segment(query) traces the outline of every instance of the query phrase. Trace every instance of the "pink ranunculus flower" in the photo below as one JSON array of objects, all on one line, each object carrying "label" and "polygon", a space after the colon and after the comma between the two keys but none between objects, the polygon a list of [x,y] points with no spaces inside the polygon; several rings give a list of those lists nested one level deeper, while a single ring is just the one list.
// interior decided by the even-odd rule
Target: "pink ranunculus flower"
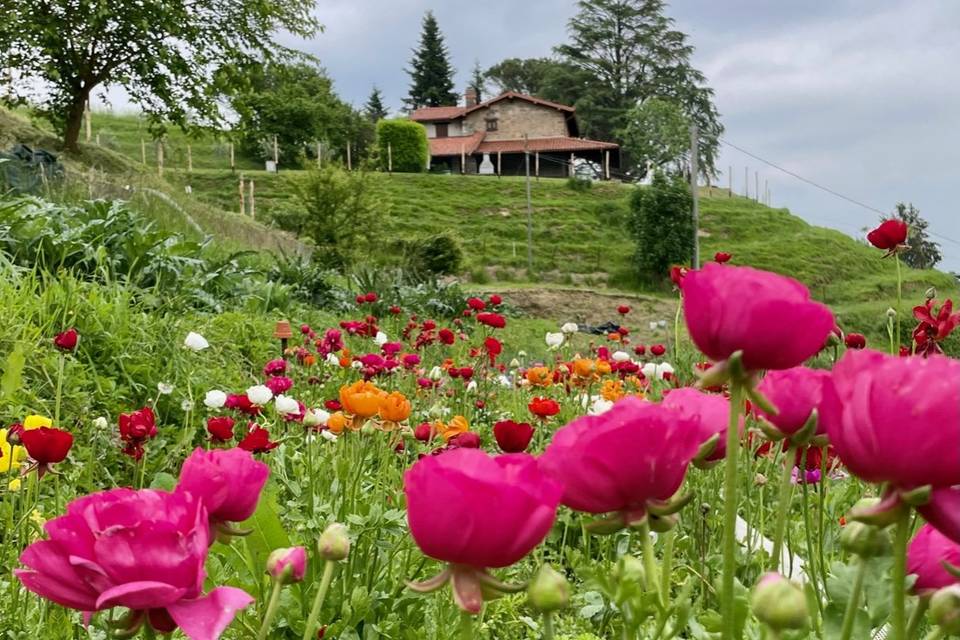
[{"label": "pink ranunculus flower", "polygon": [[269,466],[256,460],[250,452],[239,448],[206,450],[198,448],[184,461],[176,491],[191,493],[201,500],[206,508],[211,525],[217,528],[227,522],[242,522],[254,514],[261,493],[270,473]]},{"label": "pink ranunculus flower", "polygon": [[210,537],[206,511],[200,499],[191,494],[119,488],[86,496],[70,502],[64,515],[49,521],[44,525],[49,539],[33,542],[19,557],[25,568],[14,572],[27,589],[60,605],[90,613],[121,606],[133,610],[131,625],[134,631],[145,623],[162,633],[171,633],[178,625],[190,640],[215,640],[232,621],[236,612],[254,601],[245,591],[232,587],[218,587],[203,596],[204,569]]},{"label": "pink ranunculus flower", "polygon": [[411,535],[425,555],[450,564],[441,574],[423,583],[409,585],[417,591],[432,591],[451,580],[457,604],[467,612],[479,613],[485,590],[507,590],[508,586],[498,582],[485,570],[510,566],[524,557],[544,539],[552,527],[562,492],[562,486],[542,472],[534,457],[521,453],[493,457],[479,449],[455,448],[434,456],[424,456],[405,473],[404,482]]},{"label": "pink ranunculus flower", "polygon": [[[708,463],[723,459],[726,452],[726,443],[725,434],[728,426],[730,414],[730,400],[723,395],[703,392],[691,387],[685,387],[668,391],[665,395],[661,404],[697,418],[699,422],[700,444],[703,444],[715,435],[719,436],[715,448],[701,462]],[[744,428],[744,417],[739,416],[739,430],[742,435]]]},{"label": "pink ranunculus flower", "polygon": [[738,350],[743,352],[743,366],[748,370],[773,369],[787,369],[801,364],[820,350],[834,325],[833,315],[827,307],[811,299],[808,289],[801,283],[787,277],[747,267],[732,266],[709,262],[702,269],[689,272],[684,279],[683,290],[684,315],[692,340],[707,357],[718,362],[725,361]]},{"label": "pink ranunculus flower", "polygon": [[[960,455],[960,403],[957,398],[960,387],[960,361],[938,356],[929,358],[892,356],[873,350],[848,350],[834,368],[829,382],[825,384],[821,415],[831,443],[840,459],[853,474],[870,483],[889,483],[890,491],[900,491],[929,486],[933,489],[930,500],[917,508],[925,519],[954,541],[960,544]],[[884,505],[894,504],[895,500],[884,500]]]},{"label": "pink ranunculus flower", "polygon": [[267,379],[264,384],[275,396],[282,394],[290,390],[293,385],[293,380],[288,377],[280,375],[276,375]]},{"label": "pink ranunculus flower", "polygon": [[921,528],[910,543],[907,553],[907,572],[918,576],[913,588],[914,592],[920,594],[930,593],[951,584],[960,583],[960,579],[950,573],[944,568],[943,563],[948,563],[956,567],[960,566],[960,544],[951,540],[928,523]]},{"label": "pink ranunculus flower", "polygon": [[[784,370],[772,371],[765,375],[757,388],[760,393],[770,401],[777,410],[777,414],[769,414],[758,408],[756,412],[774,426],[785,436],[790,436],[802,429],[814,410],[819,410],[823,394],[823,386],[830,377],[829,372],[800,366]],[[818,422],[817,433],[824,433],[824,426]]]},{"label": "pink ranunculus flower", "polygon": [[703,441],[698,418],[671,407],[647,402],[632,395],[615,403],[611,409],[599,415],[578,418],[556,432],[539,462],[546,473],[564,484],[562,503],[575,510],[596,514],[618,513],[625,525],[646,517],[648,506],[669,501],[681,486],[687,469]]}]

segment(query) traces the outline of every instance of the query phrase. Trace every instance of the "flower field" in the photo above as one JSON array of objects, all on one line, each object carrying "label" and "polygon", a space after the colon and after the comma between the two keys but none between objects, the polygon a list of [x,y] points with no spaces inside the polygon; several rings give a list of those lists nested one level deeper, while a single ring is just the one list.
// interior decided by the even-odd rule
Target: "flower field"
[{"label": "flower field", "polygon": [[[890,300],[886,343],[871,343],[853,327],[839,327],[832,312],[796,280],[744,266],[726,252],[698,270],[675,268],[676,317],[658,329],[659,343],[641,344],[629,305],[608,310],[618,321],[604,334],[566,322],[530,342],[514,331],[509,302],[496,295],[463,298],[450,315],[415,312],[389,291],[361,291],[339,315],[311,311],[286,319],[228,311],[218,314],[154,315],[130,289],[11,268],[0,286],[8,348],[0,388],[5,428],[0,430],[1,618],[5,638],[334,638],[759,639],[943,638],[960,633],[960,364],[942,346],[960,321],[949,300]],[[891,270],[907,230],[885,222],[868,239]]]}]

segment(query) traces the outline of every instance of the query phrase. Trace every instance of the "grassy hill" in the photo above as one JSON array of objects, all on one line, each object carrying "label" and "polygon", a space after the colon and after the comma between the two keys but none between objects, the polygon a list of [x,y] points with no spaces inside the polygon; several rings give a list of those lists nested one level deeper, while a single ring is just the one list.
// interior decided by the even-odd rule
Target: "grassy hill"
[{"label": "grassy hill", "polygon": [[[550,287],[636,291],[629,264],[635,247],[626,230],[628,196],[633,186],[601,182],[584,192],[573,191],[563,180],[544,179],[532,184],[534,273],[526,273],[526,205],[524,180],[516,177],[372,174],[373,187],[382,204],[382,218],[373,232],[386,238],[415,236],[449,230],[461,237],[467,261],[464,276],[478,286],[501,288],[521,284]],[[708,257],[721,250],[734,253],[734,262],[791,275],[806,283],[816,297],[833,306],[843,321],[875,333],[883,327],[883,312],[895,298],[896,280],[893,262],[879,258],[881,253],[840,232],[808,224],[785,209],[773,209],[717,189],[701,194],[701,255]],[[169,132],[166,145],[166,170],[163,182],[155,177],[155,145],[147,144],[147,166],[141,165],[140,140],[147,137],[143,123],[135,117],[93,114],[93,130],[100,133],[101,146],[85,145],[83,161],[89,164],[104,163],[129,176],[146,177],[175,196],[186,211],[201,212],[199,226],[249,246],[277,232],[268,229],[271,211],[297,206],[293,183],[304,178],[304,171],[284,171],[274,175],[255,168],[257,163],[237,156],[238,171],[256,183],[257,221],[238,214],[238,174],[230,171],[226,142],[210,138],[190,140],[195,171],[187,173],[185,151],[188,140],[181,132]],[[956,279],[941,272],[904,269],[904,307],[919,301],[927,287],[936,286],[942,295],[958,295]],[[35,131],[34,127],[17,118],[18,135]],[[0,142],[11,125],[0,119]],[[191,197],[184,194],[187,184],[193,189]]]}]

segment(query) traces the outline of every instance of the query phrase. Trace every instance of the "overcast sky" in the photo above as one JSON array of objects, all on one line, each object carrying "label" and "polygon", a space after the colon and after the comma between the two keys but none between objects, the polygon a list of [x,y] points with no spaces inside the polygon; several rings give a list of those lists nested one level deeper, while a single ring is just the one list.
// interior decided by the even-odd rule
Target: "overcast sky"
[{"label": "overcast sky", "polygon": [[[946,257],[940,268],[960,271],[960,218],[954,208],[960,155],[960,0],[806,0],[797,3],[772,0],[673,0],[667,10],[697,49],[693,59],[715,90],[728,141],[774,163],[872,207],[889,212],[897,201],[912,201],[929,220]],[[566,38],[566,23],[576,9],[572,0],[321,0],[315,12],[326,30],[309,42],[287,42],[320,57],[342,97],[358,106],[364,103],[374,83],[382,89],[391,108],[399,110],[410,79],[403,71],[418,40],[422,16],[429,8],[435,12],[457,70],[457,88],[462,91],[475,60],[487,67],[507,57],[543,57]],[[735,190],[742,193],[744,167],[749,167],[753,192],[753,170],[761,170],[761,183],[769,181],[774,206],[784,206],[809,221],[857,235],[877,222],[880,215],[811,187],[733,149],[725,148],[718,166],[725,172],[732,164]]]}]

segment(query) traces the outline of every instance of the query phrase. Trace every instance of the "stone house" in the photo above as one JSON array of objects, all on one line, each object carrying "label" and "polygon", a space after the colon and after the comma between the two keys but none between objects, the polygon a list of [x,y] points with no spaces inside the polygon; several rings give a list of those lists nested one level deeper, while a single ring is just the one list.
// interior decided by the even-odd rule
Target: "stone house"
[{"label": "stone house", "polygon": [[477,102],[475,92],[467,89],[463,106],[422,107],[411,113],[410,118],[424,125],[429,142],[432,168],[444,167],[452,172],[506,175],[522,175],[524,171],[524,153],[530,152],[530,175],[557,177],[572,175],[573,167],[584,159],[590,162],[607,178],[620,166],[619,146],[614,143],[591,140],[580,137],[574,108],[518,93],[508,92],[483,102]]}]

